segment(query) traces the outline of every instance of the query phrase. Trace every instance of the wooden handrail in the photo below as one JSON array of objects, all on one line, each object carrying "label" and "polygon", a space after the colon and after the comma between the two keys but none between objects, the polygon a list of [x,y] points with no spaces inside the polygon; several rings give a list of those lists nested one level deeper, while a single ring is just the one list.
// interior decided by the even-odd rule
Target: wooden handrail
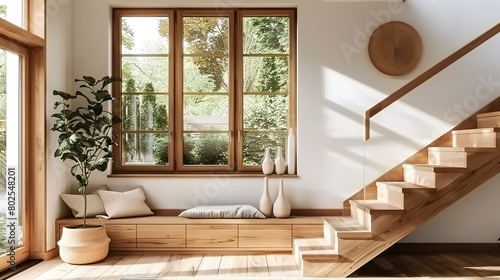
[{"label": "wooden handrail", "polygon": [[401,98],[417,87],[461,58],[500,32],[500,23],[499,23],[469,43],[441,61],[405,85],[401,88],[378,103],[365,112],[364,121],[365,130],[364,135],[364,141],[368,140],[370,137],[370,119],[393,103]]}]

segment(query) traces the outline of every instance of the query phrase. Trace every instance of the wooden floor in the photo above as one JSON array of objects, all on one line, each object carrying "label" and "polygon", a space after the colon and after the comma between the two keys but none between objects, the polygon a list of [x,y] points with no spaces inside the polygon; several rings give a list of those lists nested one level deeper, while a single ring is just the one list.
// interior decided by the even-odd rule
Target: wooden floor
[{"label": "wooden floor", "polygon": [[[123,254],[115,253],[110,255],[102,262],[91,265],[72,265],[64,263],[58,258],[40,263],[33,267],[10,278],[23,280],[32,279],[124,279],[179,279],[196,276],[215,277],[227,279],[258,278],[277,279],[277,278],[300,279],[295,263],[291,255],[255,255],[223,256],[140,254]],[[383,254],[370,262],[356,272],[351,278],[378,279],[408,278],[413,279],[443,278],[452,279],[470,279],[487,278],[500,279],[500,252],[496,253],[444,253],[422,254]]]}]

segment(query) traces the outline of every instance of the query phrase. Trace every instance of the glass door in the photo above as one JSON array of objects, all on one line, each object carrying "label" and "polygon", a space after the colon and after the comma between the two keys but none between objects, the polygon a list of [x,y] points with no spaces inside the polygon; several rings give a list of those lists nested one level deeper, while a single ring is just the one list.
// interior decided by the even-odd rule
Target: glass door
[{"label": "glass door", "polygon": [[25,73],[24,62],[27,56],[27,50],[18,47],[8,50],[7,45],[0,39],[0,269],[13,268],[21,261],[27,258],[29,254],[29,249],[27,245],[26,214],[26,195],[24,191],[25,187],[23,152],[24,148],[24,121],[22,117],[24,108],[23,102]]}]

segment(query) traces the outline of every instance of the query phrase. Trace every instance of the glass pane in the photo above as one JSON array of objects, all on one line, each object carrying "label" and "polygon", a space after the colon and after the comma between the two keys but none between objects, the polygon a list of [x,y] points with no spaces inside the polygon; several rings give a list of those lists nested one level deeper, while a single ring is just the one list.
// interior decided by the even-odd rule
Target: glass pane
[{"label": "glass pane", "polygon": [[0,18],[4,19],[10,22],[11,23],[23,28],[24,28],[24,14],[23,7],[24,1],[20,0],[0,0]]},{"label": "glass pane", "polygon": [[169,134],[165,133],[159,134],[148,133],[150,134],[128,133],[124,133],[122,141],[123,148],[122,160],[123,160],[122,164],[153,165],[168,165]]},{"label": "glass pane", "polygon": [[122,17],[122,54],[168,54],[169,50],[168,46],[169,42],[169,21],[168,17]]},{"label": "glass pane", "polygon": [[122,92],[160,92],[164,93],[168,92],[169,68],[169,61],[167,57],[124,57],[122,60],[122,81],[123,79],[122,88]]},{"label": "glass pane", "polygon": [[184,82],[184,92],[228,92],[229,78],[229,66],[228,59],[224,57],[217,57],[206,56],[202,57],[184,57],[184,72],[183,76]]},{"label": "glass pane", "polygon": [[281,146],[284,150],[286,139],[286,132],[279,133],[255,132],[250,133],[243,133],[243,164],[247,166],[253,166],[260,165],[264,156],[264,151],[266,147],[272,148],[271,151],[271,155],[273,159],[276,158],[276,147]]},{"label": "glass pane", "polygon": [[244,92],[288,92],[288,57],[274,56],[270,57],[244,57],[243,61],[244,75]]},{"label": "glass pane", "polygon": [[200,95],[189,95],[184,97],[184,130],[191,131],[198,131],[229,130],[229,109],[228,96]]},{"label": "glass pane", "polygon": [[260,131],[279,130],[287,130],[288,124],[288,100],[287,96],[281,95],[244,95],[243,106],[243,123],[245,131],[254,130]]},{"label": "glass pane", "polygon": [[243,45],[244,54],[266,54],[289,53],[289,17],[243,17],[243,30],[244,36]]},{"label": "glass pane", "polygon": [[19,247],[23,246],[24,242],[22,235],[23,228],[22,213],[23,205],[21,204],[22,192],[21,178],[22,178],[21,168],[22,164],[21,159],[21,101],[21,59],[19,55],[8,52],[4,50],[0,50],[0,254],[8,252],[10,246]]},{"label": "glass pane", "polygon": [[229,19],[226,17],[184,17],[183,35],[184,37],[184,54],[228,54],[229,42]]},{"label": "glass pane", "polygon": [[184,136],[183,163],[186,165],[228,165],[228,157],[229,137],[229,133],[215,133],[211,134],[205,133],[185,133]]},{"label": "glass pane", "polygon": [[143,95],[142,94],[136,95],[122,94],[122,130],[129,131],[135,131],[168,130],[168,95],[157,95],[153,94]]}]

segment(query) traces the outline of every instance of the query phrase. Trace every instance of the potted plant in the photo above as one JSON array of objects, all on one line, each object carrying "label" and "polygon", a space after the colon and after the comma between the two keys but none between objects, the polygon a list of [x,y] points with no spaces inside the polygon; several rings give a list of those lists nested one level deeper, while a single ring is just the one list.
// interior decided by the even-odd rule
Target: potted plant
[{"label": "potted plant", "polygon": [[[84,201],[83,224],[71,227],[64,227],[61,239],[58,243],[60,251],[60,256],[63,261],[75,264],[93,263],[104,259],[108,253],[110,240],[107,236],[104,227],[100,225],[87,225],[87,201],[86,192],[90,177],[94,171],[105,171],[113,154],[110,146],[117,144],[110,134],[113,126],[121,122],[120,118],[106,109],[106,104],[114,99],[107,89],[110,84],[120,81],[119,78],[106,76],[98,80],[90,76],[83,76],[83,79],[74,79],[80,84],[79,88],[87,93],[78,90],[73,94],[54,90],[53,95],[59,96],[61,101],[55,101],[54,108],[59,111],[50,116],[56,120],[51,130],[58,133],[58,147],[53,156],[64,161],[70,160],[74,163],[70,170],[72,176],[77,180],[80,193]],[[78,99],[82,101],[74,105],[82,105],[73,107],[71,102]]]}]

